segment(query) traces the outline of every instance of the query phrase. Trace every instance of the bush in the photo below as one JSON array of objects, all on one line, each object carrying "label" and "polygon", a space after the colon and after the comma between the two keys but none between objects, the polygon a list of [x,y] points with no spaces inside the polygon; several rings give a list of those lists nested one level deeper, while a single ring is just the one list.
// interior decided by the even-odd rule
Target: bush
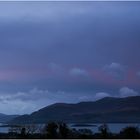
[{"label": "bush", "polygon": [[140,134],[139,132],[139,128],[137,127],[129,126],[125,128],[120,132],[120,136],[123,138],[139,138]]}]

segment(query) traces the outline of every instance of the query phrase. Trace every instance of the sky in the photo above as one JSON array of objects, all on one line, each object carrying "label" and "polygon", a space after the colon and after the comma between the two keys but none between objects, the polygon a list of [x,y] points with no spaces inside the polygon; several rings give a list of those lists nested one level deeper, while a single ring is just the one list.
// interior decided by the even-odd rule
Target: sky
[{"label": "sky", "polygon": [[95,101],[104,97],[120,97],[135,96],[140,94],[140,12],[140,2],[75,2],[32,2],[34,1],[26,2],[1,2],[0,3],[0,113],[11,114],[28,114],[48,105],[59,102],[71,103],[75,103],[83,101]]}]

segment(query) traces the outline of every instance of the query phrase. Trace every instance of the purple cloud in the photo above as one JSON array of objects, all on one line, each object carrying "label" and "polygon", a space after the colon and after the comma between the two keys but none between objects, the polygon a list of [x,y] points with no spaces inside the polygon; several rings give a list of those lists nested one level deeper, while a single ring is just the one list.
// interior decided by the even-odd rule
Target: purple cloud
[{"label": "purple cloud", "polygon": [[78,68],[72,68],[70,71],[70,75],[75,76],[88,76],[88,72],[86,70]]},{"label": "purple cloud", "polygon": [[118,63],[113,63],[115,62],[111,63],[110,65],[106,65],[104,68],[104,70],[106,73],[119,80],[123,79],[125,75],[125,67],[122,65]]}]

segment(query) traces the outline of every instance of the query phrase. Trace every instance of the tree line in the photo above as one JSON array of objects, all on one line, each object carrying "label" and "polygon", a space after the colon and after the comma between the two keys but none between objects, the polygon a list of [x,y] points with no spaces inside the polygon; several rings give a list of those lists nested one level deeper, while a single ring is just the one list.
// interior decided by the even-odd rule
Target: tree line
[{"label": "tree line", "polygon": [[104,124],[98,127],[99,132],[97,133],[95,133],[89,129],[81,129],[69,128],[67,124],[62,122],[50,122],[48,123],[42,127],[40,127],[34,124],[28,125],[17,125],[11,126],[8,133],[0,133],[0,138],[21,138],[32,139],[36,138],[43,139],[95,139],[93,138],[98,139],[98,138],[105,139],[114,138],[118,139],[123,138],[140,138],[140,131],[138,127],[130,126],[128,126],[124,128],[118,133],[112,133],[107,124]]}]

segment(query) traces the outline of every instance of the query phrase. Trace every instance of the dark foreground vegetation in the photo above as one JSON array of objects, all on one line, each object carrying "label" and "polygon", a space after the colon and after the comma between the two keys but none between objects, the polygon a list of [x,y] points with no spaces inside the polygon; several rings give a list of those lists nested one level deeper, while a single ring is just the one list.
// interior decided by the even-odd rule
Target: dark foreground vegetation
[{"label": "dark foreground vegetation", "polygon": [[43,128],[36,127],[35,125],[31,125],[19,126],[17,125],[13,126],[10,128],[8,133],[0,133],[0,137],[1,139],[4,138],[15,139],[13,138],[24,139],[22,138],[31,139],[70,139],[100,139],[98,138],[105,139],[110,139],[130,138],[135,139],[140,138],[140,131],[138,127],[129,126],[121,130],[120,133],[116,134],[117,133],[111,133],[111,132],[106,124],[101,125],[98,129],[100,131],[97,133],[95,133],[88,129],[70,129],[65,123],[61,123],[51,122],[41,127]]}]

